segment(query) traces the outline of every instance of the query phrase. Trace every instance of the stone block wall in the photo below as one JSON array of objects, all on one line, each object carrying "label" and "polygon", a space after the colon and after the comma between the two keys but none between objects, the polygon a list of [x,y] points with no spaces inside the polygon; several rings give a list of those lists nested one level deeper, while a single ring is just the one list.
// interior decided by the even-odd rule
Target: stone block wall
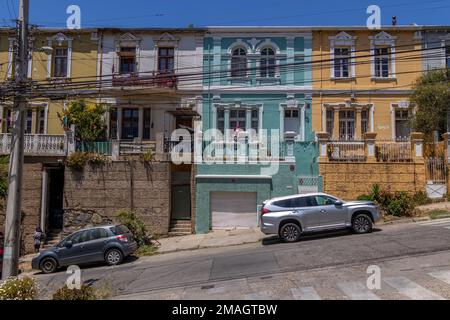
[{"label": "stone block wall", "polygon": [[347,200],[356,199],[359,195],[369,193],[374,184],[378,184],[384,189],[388,189],[393,192],[402,191],[413,193],[421,191],[425,191],[426,180],[425,173],[425,166],[423,162],[400,163],[384,163],[356,162],[348,163],[330,162],[320,163],[320,174],[323,178],[323,186],[324,192],[341,198]]},{"label": "stone block wall", "polygon": [[[20,232],[21,244],[21,254],[28,254],[34,252],[34,246],[33,235],[37,226],[40,225],[41,209],[42,170],[42,163],[28,163],[24,162],[23,182],[22,203],[21,226]],[[5,224],[6,199],[3,199],[0,204],[0,231],[5,234]]]},{"label": "stone block wall", "polygon": [[87,165],[83,171],[75,171],[66,167],[65,174],[64,199],[64,233],[69,233],[81,228],[115,222],[118,210],[133,210],[142,218],[151,233],[161,235],[168,233],[170,221],[170,163],[159,162],[151,163],[144,163],[140,161],[115,161],[110,163],[94,166]]}]

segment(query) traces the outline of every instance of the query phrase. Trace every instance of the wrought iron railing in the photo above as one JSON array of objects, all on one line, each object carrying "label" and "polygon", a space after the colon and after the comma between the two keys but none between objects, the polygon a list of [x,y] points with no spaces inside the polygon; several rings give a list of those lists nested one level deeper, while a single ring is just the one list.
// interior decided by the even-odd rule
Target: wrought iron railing
[{"label": "wrought iron railing", "polygon": [[327,149],[328,157],[330,161],[343,161],[358,162],[362,162],[366,160],[365,149],[365,143],[362,141],[330,141],[327,145]]},{"label": "wrought iron railing", "polygon": [[378,162],[408,162],[412,161],[411,141],[394,141],[386,140],[384,141],[376,141],[375,152],[375,156]]}]

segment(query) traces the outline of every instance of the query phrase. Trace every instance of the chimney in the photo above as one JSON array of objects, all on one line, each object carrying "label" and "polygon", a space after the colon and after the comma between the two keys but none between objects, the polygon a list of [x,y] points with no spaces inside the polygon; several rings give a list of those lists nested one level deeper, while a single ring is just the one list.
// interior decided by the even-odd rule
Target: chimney
[{"label": "chimney", "polygon": [[396,16],[392,16],[392,26],[396,26],[397,24],[397,17]]}]

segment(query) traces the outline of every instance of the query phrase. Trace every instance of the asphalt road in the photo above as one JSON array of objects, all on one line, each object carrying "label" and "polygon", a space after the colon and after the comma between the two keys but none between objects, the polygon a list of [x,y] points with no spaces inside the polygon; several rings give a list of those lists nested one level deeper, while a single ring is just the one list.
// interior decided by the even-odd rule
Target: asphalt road
[{"label": "asphalt road", "polygon": [[[180,252],[130,260],[118,267],[95,266],[82,269],[82,280],[89,283],[104,284],[111,288],[114,298],[119,299],[358,299],[450,299],[450,219],[429,222],[380,226],[372,234],[358,235],[345,231],[312,235],[295,244],[280,243],[276,238],[268,237],[261,243],[232,247]],[[46,298],[55,290],[63,285],[68,276],[63,270],[53,275],[36,275]],[[378,265],[381,271],[381,289],[367,290],[368,265]]]}]

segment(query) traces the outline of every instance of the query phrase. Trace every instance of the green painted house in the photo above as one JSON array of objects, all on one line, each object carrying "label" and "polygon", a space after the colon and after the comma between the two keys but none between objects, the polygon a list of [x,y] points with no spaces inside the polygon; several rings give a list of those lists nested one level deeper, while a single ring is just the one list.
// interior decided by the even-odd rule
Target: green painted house
[{"label": "green painted house", "polygon": [[203,58],[204,75],[201,128],[197,128],[203,137],[203,153],[201,159],[197,159],[196,186],[196,233],[208,233],[211,229],[256,227],[258,223],[258,207],[265,200],[273,197],[320,190],[321,184],[318,172],[318,148],[312,128],[312,72],[311,67],[312,33],[301,33],[289,28],[278,28],[227,27],[223,28],[210,28],[204,39]]}]

